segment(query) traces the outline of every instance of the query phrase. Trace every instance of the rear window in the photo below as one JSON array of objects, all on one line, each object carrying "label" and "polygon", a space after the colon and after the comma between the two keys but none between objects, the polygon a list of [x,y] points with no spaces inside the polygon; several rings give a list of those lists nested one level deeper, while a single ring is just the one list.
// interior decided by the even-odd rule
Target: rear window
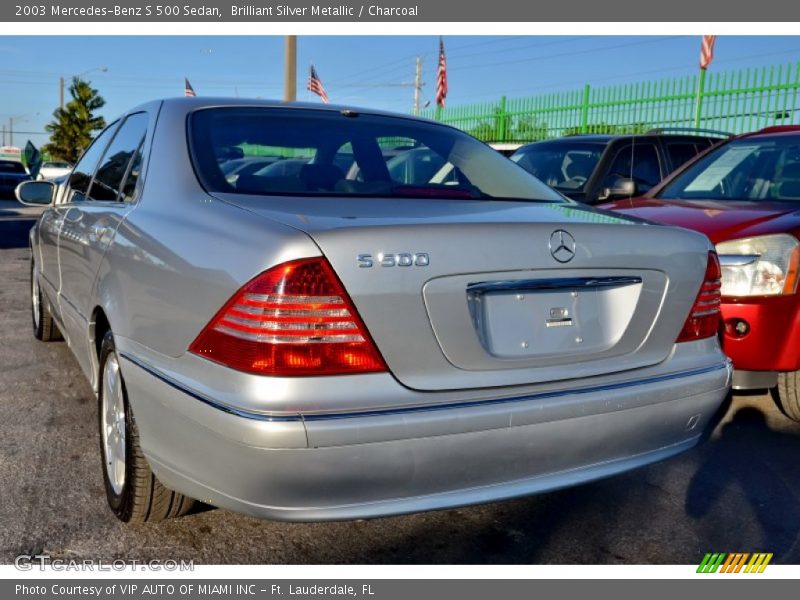
[{"label": "rear window", "polygon": [[[405,197],[455,199],[505,199],[562,202],[566,201],[534,177],[477,140],[452,128],[405,118],[329,111],[247,107],[204,109],[191,114],[189,125],[189,138],[196,170],[202,183],[209,191],[240,194]],[[256,164],[258,156],[267,163],[254,170],[240,168],[244,163]]]},{"label": "rear window", "polygon": [[22,163],[14,161],[0,161],[0,172],[25,174],[26,172],[24,165]]}]

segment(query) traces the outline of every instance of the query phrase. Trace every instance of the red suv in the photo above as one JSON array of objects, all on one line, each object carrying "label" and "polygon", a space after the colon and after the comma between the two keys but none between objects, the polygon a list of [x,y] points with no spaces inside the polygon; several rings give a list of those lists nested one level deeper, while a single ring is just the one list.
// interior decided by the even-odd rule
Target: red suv
[{"label": "red suv", "polygon": [[733,138],[707,150],[672,174],[643,197],[606,204],[601,207],[665,224],[676,225],[703,232],[715,243],[722,267],[723,346],[735,366],[734,389],[773,389],[784,412],[793,419],[800,421],[800,303],[797,296],[800,253],[800,126],[777,126]]}]

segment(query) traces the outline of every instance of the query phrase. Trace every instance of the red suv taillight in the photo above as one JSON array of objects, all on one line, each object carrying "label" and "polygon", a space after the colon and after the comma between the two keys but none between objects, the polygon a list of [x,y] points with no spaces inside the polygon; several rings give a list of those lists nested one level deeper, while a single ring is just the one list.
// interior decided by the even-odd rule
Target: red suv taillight
[{"label": "red suv taillight", "polygon": [[705,276],[699,292],[683,327],[676,341],[677,343],[698,340],[717,335],[720,326],[721,316],[721,270],[719,261],[716,253],[709,251]]},{"label": "red suv taillight", "polygon": [[262,375],[287,376],[334,375],[386,371],[385,364],[338,278],[324,257],[287,262],[266,271],[242,287],[215,316],[190,346],[189,352],[238,370]]}]

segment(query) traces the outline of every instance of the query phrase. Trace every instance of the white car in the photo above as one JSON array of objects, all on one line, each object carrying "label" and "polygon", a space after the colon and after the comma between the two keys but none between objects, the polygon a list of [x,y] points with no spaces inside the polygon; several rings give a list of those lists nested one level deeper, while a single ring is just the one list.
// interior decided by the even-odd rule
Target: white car
[{"label": "white car", "polygon": [[37,179],[42,180],[51,180],[69,174],[72,168],[72,165],[64,161],[47,161],[42,163],[42,165],[37,176]]}]

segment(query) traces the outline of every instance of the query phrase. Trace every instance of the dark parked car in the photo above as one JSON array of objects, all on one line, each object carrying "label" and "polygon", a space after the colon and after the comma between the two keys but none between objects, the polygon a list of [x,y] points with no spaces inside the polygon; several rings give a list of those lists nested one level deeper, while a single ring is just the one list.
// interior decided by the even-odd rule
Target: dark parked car
[{"label": "dark parked car", "polygon": [[20,182],[32,179],[24,166],[21,162],[14,160],[0,160],[0,197],[14,198],[14,191]]},{"label": "dark parked car", "polygon": [[522,147],[511,156],[512,160],[561,193],[575,200],[589,204],[640,195],[659,183],[664,177],[708,147],[728,136],[722,133],[700,130],[680,133],[681,130],[653,130],[649,133],[637,135],[579,135],[533,143]]}]

